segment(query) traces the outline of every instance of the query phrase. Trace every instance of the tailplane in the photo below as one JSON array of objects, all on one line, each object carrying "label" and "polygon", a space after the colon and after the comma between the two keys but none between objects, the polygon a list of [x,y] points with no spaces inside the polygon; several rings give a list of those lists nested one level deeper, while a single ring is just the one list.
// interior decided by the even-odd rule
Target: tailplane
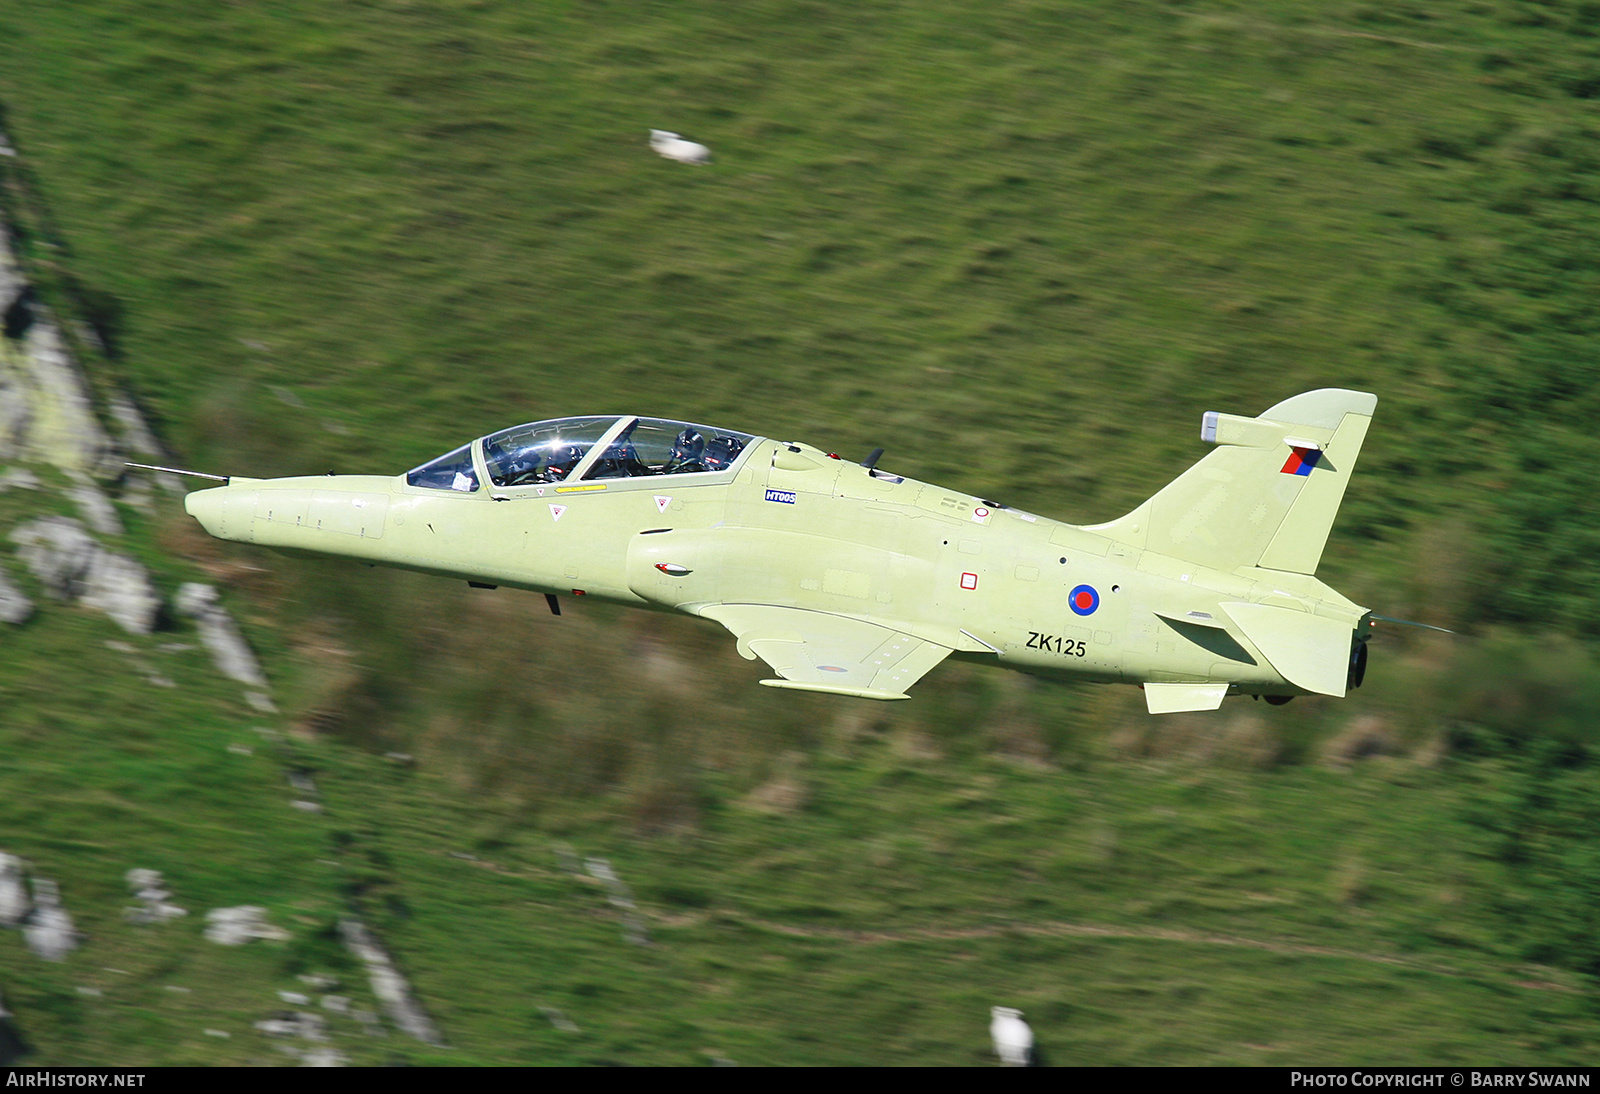
[{"label": "tailplane", "polygon": [[1202,438],[1219,446],[1126,517],[1086,529],[1135,546],[1226,571],[1251,566],[1310,575],[1315,572],[1376,406],[1375,395],[1340,389],[1322,389],[1293,396],[1254,418],[1207,411],[1202,422]]}]

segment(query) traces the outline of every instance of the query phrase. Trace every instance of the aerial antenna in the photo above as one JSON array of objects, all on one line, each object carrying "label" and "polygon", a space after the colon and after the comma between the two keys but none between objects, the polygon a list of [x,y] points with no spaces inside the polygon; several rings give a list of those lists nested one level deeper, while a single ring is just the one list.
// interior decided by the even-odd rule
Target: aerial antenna
[{"label": "aerial antenna", "polygon": [[230,477],[162,466],[126,462],[125,467],[163,472],[218,481],[226,485],[230,482]]},{"label": "aerial antenna", "polygon": [[862,466],[870,471],[874,469],[878,461],[885,454],[885,449],[881,447],[874,449],[868,457],[862,462]]}]

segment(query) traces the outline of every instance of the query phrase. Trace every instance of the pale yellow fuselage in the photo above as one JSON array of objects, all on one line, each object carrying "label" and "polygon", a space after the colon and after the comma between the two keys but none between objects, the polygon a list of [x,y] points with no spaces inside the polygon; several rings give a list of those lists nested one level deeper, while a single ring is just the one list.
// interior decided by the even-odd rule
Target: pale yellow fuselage
[{"label": "pale yellow fuselage", "polygon": [[[409,485],[406,476],[339,476],[233,481],[188,495],[187,508],[215,536],[284,551],[333,556],[566,597],[581,596],[717,619],[742,636],[740,613],[792,608],[796,619],[831,617],[873,624],[933,651],[911,681],[947,654],[998,662],[1032,673],[1144,684],[1226,685],[1229,693],[1292,695],[1308,691],[1285,678],[1229,617],[1227,606],[1290,609],[1354,631],[1365,613],[1310,575],[1242,568],[1224,572],[1128,543],[1128,537],[1057,522],[932,485],[883,474],[805,446],[762,439],[752,442],[730,470],[716,475],[649,474],[608,480],[482,488],[469,492]],[[771,643],[802,642],[770,627],[752,648],[770,661]],[[769,683],[887,698],[895,688],[866,691],[774,680]],[[846,673],[815,658],[826,672]]]}]

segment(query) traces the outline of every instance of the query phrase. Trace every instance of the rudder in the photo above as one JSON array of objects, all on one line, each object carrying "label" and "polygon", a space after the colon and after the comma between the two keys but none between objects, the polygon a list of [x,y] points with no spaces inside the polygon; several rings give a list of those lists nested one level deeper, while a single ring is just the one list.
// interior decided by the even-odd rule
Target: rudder
[{"label": "rudder", "polygon": [[1202,438],[1219,446],[1134,511],[1117,520],[1086,529],[1131,545],[1226,571],[1252,566],[1313,575],[1358,457],[1377,402],[1373,394],[1339,389],[1320,389],[1285,399],[1254,419],[1208,411],[1203,418]]}]

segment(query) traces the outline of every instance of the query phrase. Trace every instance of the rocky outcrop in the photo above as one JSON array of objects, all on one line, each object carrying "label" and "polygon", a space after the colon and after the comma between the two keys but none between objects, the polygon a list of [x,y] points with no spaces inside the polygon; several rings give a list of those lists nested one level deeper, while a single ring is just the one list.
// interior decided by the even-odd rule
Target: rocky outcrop
[{"label": "rocky outcrop", "polygon": [[431,1045],[442,1045],[442,1039],[425,1012],[412,996],[407,982],[387,953],[359,921],[347,918],[340,922],[340,931],[347,948],[366,965],[373,991],[397,1026],[418,1040]]},{"label": "rocky outcrop", "polygon": [[76,601],[104,612],[131,634],[148,634],[157,626],[163,602],[142,565],[130,557],[102,548],[76,519],[45,516],[15,528],[10,537],[18,546],[18,555],[51,596]]},{"label": "rocky outcrop", "polygon": [[221,605],[215,587],[200,583],[186,583],[179,590],[174,605],[178,613],[194,619],[199,638],[210,653],[219,671],[233,679],[251,686],[265,688],[267,684],[254,655],[232,618]]},{"label": "rocky outcrop", "polygon": [[0,343],[0,456],[54,465],[83,472],[108,471],[117,463],[117,448],[95,414],[89,392],[51,314],[36,299],[14,257],[9,233],[0,225],[0,309],[5,323]]}]

